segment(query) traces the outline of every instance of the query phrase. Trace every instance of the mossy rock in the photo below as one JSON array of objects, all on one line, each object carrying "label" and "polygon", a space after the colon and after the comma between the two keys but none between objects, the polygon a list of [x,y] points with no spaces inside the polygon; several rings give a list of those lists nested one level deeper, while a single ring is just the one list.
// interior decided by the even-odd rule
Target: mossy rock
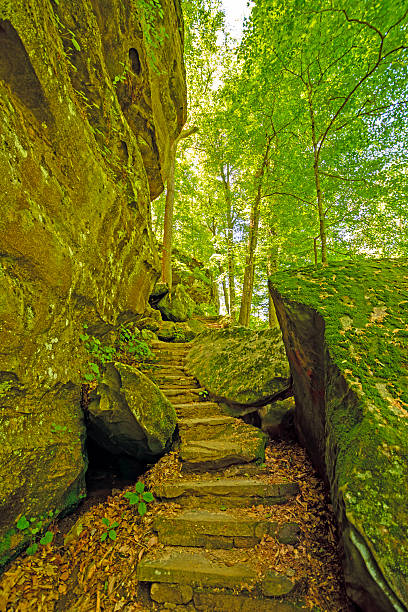
[{"label": "mossy rock", "polygon": [[160,311],[164,320],[176,322],[185,322],[192,316],[194,309],[194,303],[187,293],[183,285],[179,284],[170,295],[169,293],[158,302],[157,307]]},{"label": "mossy rock", "polygon": [[0,432],[0,480],[2,484],[0,491],[0,567],[17,552],[29,543],[29,534],[16,529],[16,522],[21,515],[35,519],[45,516],[44,525],[51,520],[49,513],[54,517],[75,507],[86,494],[85,479],[87,460],[85,449],[85,440],[86,434],[82,411],[80,407],[80,387],[68,384],[43,394],[41,398],[32,394],[29,390],[14,385],[0,395],[1,411],[2,416]]},{"label": "mossy rock", "polygon": [[176,425],[176,415],[174,407],[155,384],[146,376],[134,367],[118,363],[109,363],[106,368],[102,382],[97,389],[97,397],[89,406],[89,433],[98,445],[115,455],[127,455],[139,461],[149,461],[163,454],[170,445]]},{"label": "mossy rock", "polygon": [[279,330],[273,330],[253,331],[244,327],[237,327],[228,329],[210,331],[200,335],[193,343],[188,356],[187,365],[188,369],[210,393],[234,403],[246,403],[255,401],[284,390],[289,384],[289,367],[286,357],[281,335]]},{"label": "mossy rock", "polygon": [[364,610],[377,611],[404,610],[408,608],[408,506],[407,485],[408,463],[408,260],[382,260],[342,262],[318,269],[311,268],[276,274],[271,278],[271,289],[282,331],[293,376],[296,401],[296,427],[315,464],[328,481],[345,551],[346,584],[349,596]]}]

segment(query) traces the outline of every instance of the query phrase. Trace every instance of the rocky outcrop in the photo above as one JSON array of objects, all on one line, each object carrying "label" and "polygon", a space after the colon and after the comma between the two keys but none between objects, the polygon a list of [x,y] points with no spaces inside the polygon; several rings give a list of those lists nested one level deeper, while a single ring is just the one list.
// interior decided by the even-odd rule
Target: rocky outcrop
[{"label": "rocky outcrop", "polygon": [[234,414],[243,414],[254,411],[254,407],[245,408],[237,405],[255,402],[285,391],[289,385],[289,366],[287,361],[280,331],[275,329],[265,330],[257,332],[243,327],[236,327],[229,329],[210,331],[199,336],[193,343],[188,356],[187,365],[188,371],[198,379],[201,385],[207,389],[214,397],[221,398],[227,403],[233,406]]},{"label": "rocky outcrop", "polygon": [[408,352],[407,348],[408,260],[384,260],[334,264],[319,270],[309,268],[296,272],[285,272],[273,276],[271,290],[280,323],[293,377],[296,402],[296,424],[299,435],[320,471],[330,484],[333,503],[345,552],[345,571],[348,594],[362,609],[372,612],[400,611],[408,609],[408,511],[406,490],[408,469]]},{"label": "rocky outcrop", "polygon": [[[84,321],[115,323],[120,312],[143,313],[147,298],[158,275],[158,258],[150,226],[149,200],[162,190],[167,171],[169,150],[185,119],[185,92],[183,58],[183,25],[179,0],[161,0],[161,10],[153,3],[89,0],[49,2],[42,0],[0,3],[0,191],[3,199],[0,226],[0,390],[3,419],[0,426],[0,481],[5,482],[11,472],[15,479],[0,491],[1,547],[10,548],[6,534],[30,499],[35,513],[62,508],[70,491],[82,491],[85,463],[79,451],[83,429],[79,416],[79,397],[69,394],[61,411],[72,430],[73,466],[60,474],[59,495],[41,495],[48,476],[42,470],[39,454],[50,455],[55,443],[49,432],[49,424],[56,419],[52,398],[62,384],[79,384],[88,357],[77,341]],[[42,441],[39,451],[21,433],[33,430]],[[74,424],[70,424],[67,414],[76,415]],[[54,453],[59,472],[58,453]]]},{"label": "rocky outcrop", "polygon": [[153,382],[134,367],[118,363],[111,363],[107,365],[103,380],[97,389],[97,399],[91,402],[88,408],[89,424],[89,433],[98,445],[113,455],[127,455],[143,463],[153,460],[163,454],[171,443],[176,424],[176,414],[174,408]]},{"label": "rocky outcrop", "polygon": [[183,285],[179,283],[172,292],[167,294],[158,302],[157,307],[161,313],[164,320],[176,322],[184,322],[191,318],[194,310],[194,303],[187,293]]}]

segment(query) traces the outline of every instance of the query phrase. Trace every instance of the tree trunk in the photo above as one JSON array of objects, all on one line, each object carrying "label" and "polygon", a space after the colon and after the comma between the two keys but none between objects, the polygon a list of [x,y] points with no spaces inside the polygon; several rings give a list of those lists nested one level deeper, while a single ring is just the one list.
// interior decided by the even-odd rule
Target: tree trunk
[{"label": "tree trunk", "polygon": [[314,158],[313,168],[314,174],[316,193],[318,214],[319,226],[319,232],[321,243],[321,260],[323,265],[327,265],[327,243],[326,228],[325,215],[323,207],[323,197],[320,180],[319,153],[316,131],[315,118],[311,94],[311,90],[309,89],[308,94],[309,110],[311,122],[312,139]]},{"label": "tree trunk", "polygon": [[226,283],[225,272],[222,266],[220,265],[219,267],[220,273],[222,276],[222,283],[225,306],[227,314],[230,314],[229,296],[228,291],[227,285]]},{"label": "tree trunk", "polygon": [[163,248],[162,259],[161,281],[168,285],[170,292],[172,287],[172,278],[171,259],[172,249],[173,227],[173,220],[175,193],[175,174],[177,150],[178,145],[181,140],[186,138],[197,132],[199,128],[193,127],[189,129],[182,131],[174,142],[170,150],[169,172],[167,180],[166,201],[164,215]]},{"label": "tree trunk", "polygon": [[175,192],[175,169],[176,159],[177,143],[175,142],[171,148],[169,171],[167,181],[166,202],[165,206],[164,221],[163,243],[162,262],[161,280],[168,285],[170,292],[172,285],[172,272],[171,261],[172,247],[173,225],[173,219]]},{"label": "tree trunk", "polygon": [[255,261],[258,236],[260,213],[260,207],[262,196],[263,178],[268,162],[270,143],[271,139],[269,137],[266,144],[261,166],[255,176],[255,183],[256,187],[254,200],[251,213],[246,260],[243,283],[243,288],[239,318],[239,324],[249,327],[251,306],[253,293],[255,266]]},{"label": "tree trunk", "polygon": [[[279,323],[277,318],[276,311],[269,287],[268,283],[268,302],[269,328],[279,327]],[[267,271],[268,279],[277,269],[277,264],[276,259],[273,258],[271,254],[269,254],[267,260]]]},{"label": "tree trunk", "polygon": [[227,250],[228,272],[229,300],[229,309],[231,317],[235,319],[236,310],[235,299],[236,301],[235,286],[235,272],[234,249],[234,241],[233,232],[234,226],[232,204],[229,167],[227,163],[226,173],[223,166],[221,169],[221,174],[223,181],[226,208],[227,226]]}]

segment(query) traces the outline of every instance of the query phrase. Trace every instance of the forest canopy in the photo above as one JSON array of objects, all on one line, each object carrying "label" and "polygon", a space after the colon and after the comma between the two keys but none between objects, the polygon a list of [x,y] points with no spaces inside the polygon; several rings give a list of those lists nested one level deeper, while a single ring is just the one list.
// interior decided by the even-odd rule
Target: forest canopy
[{"label": "forest canopy", "polygon": [[[345,259],[373,257],[399,257],[407,254],[408,238],[407,166],[408,52],[408,9],[405,0],[370,2],[363,0],[255,0],[239,42],[228,33],[220,0],[183,1],[186,33],[186,64],[189,99],[189,118],[175,153],[174,206],[172,229],[174,244],[199,258],[211,269],[223,297],[224,309],[248,326],[251,312],[264,320],[267,310],[266,277],[276,270]],[[165,195],[153,202],[153,225],[159,239],[162,235]]]}]

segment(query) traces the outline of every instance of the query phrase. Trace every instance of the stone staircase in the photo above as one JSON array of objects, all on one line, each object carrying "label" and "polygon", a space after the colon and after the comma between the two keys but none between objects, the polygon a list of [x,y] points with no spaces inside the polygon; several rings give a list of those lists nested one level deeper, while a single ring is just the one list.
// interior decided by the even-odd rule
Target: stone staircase
[{"label": "stone staircase", "polygon": [[153,489],[153,495],[163,504],[153,523],[160,544],[142,559],[137,568],[138,579],[148,590],[150,610],[172,610],[234,612],[288,612],[303,608],[296,579],[271,571],[260,576],[257,567],[256,545],[267,535],[283,543],[296,545],[300,530],[295,523],[279,524],[271,518],[261,519],[253,512],[253,507],[268,508],[271,517],[273,504],[281,504],[299,493],[297,484],[288,482],[272,485],[262,465],[266,440],[261,431],[227,414],[220,405],[206,400],[195,379],[187,375],[184,368],[190,344],[157,342],[152,347],[159,360],[150,375],[173,404],[177,412],[180,442],[179,451],[182,469],[171,481],[160,484]]}]

